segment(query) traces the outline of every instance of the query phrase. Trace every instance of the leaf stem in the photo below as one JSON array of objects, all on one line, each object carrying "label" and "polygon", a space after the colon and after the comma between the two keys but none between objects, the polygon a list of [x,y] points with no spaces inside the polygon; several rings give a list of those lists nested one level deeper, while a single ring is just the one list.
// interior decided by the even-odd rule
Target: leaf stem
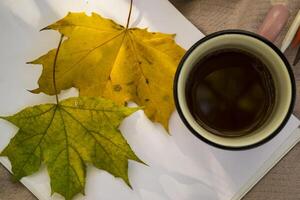
[{"label": "leaf stem", "polygon": [[130,21],[132,10],[133,4],[133,0],[130,0],[130,7],[128,17],[126,27],[126,31],[129,27]]},{"label": "leaf stem", "polygon": [[60,39],[60,40],[58,45],[56,53],[54,58],[53,69],[53,85],[56,99],[56,103],[59,104],[58,92],[57,93],[56,77],[56,68],[59,51],[63,40],[64,35],[62,33]]}]

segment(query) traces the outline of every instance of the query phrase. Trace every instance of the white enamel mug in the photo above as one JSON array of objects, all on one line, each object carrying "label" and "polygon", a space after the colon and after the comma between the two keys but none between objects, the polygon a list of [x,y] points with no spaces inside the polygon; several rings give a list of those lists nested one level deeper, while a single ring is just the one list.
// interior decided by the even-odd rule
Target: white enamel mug
[{"label": "white enamel mug", "polygon": [[[187,127],[195,136],[211,145],[224,149],[237,150],[252,148],[260,145],[270,140],[280,132],[287,122],[293,111],[296,95],[295,82],[293,73],[289,63],[281,51],[272,43],[263,37],[253,33],[241,30],[227,30],[214,33],[203,38],[190,48],[185,55],[180,63],[175,76],[174,85],[174,97],[177,110],[182,120]],[[271,74],[274,81],[275,91],[275,104],[273,109],[267,120],[259,127],[247,135],[236,137],[226,137],[213,134],[196,122],[189,109],[187,104],[186,93],[186,83],[194,66],[203,58],[208,54],[222,49],[226,49],[231,48],[240,49],[254,55],[263,62],[264,62]]]}]

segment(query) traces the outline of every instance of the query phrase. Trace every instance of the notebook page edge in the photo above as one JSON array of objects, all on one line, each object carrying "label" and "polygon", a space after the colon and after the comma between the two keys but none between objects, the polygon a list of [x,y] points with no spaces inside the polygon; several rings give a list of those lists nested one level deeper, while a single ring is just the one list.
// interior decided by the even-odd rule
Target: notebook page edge
[{"label": "notebook page edge", "polygon": [[258,182],[272,169],[273,169],[280,160],[285,157],[285,155],[291,151],[300,141],[300,129],[296,128],[291,134],[285,142],[281,144],[279,148],[272,154],[270,158],[265,161],[263,165],[259,168],[255,175],[244,184],[239,191],[237,191],[235,195],[230,199],[233,200],[241,200]]}]

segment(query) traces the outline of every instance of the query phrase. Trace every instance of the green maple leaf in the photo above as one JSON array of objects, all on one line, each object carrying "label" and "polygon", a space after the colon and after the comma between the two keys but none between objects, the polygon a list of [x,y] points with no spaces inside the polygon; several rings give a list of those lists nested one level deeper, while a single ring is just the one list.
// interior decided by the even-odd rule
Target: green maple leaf
[{"label": "green maple leaf", "polygon": [[12,166],[12,170],[16,179],[30,175],[38,171],[42,163],[46,163],[51,182],[52,193],[56,192],[62,195],[68,200],[72,199],[76,194],[80,193],[84,194],[86,171],[86,164],[91,164],[100,169],[105,170],[115,176],[122,178],[129,186],[128,171],[128,160],[141,161],[133,152],[120,132],[118,127],[122,120],[139,109],[118,106],[111,101],[99,98],[76,97],[61,101],[57,104],[45,104],[27,108],[15,115],[2,118],[10,122],[19,127],[19,131],[4,150],[0,156],[7,156],[11,162]]}]

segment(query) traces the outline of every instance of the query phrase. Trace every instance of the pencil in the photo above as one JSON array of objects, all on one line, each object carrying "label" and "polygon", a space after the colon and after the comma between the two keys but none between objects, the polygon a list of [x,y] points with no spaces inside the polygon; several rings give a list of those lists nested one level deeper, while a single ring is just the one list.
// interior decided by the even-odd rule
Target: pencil
[{"label": "pencil", "polygon": [[297,15],[290,27],[282,43],[281,47],[281,51],[284,52],[288,48],[292,41],[300,25],[300,10],[299,10]]}]

